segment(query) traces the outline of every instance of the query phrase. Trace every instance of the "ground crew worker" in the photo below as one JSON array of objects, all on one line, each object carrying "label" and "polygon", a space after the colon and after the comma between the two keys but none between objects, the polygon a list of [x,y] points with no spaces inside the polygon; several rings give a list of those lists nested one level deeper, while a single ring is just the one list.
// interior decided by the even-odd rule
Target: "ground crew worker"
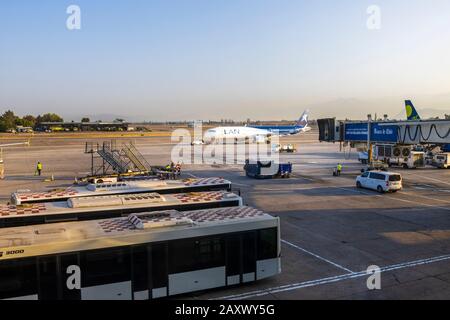
[{"label": "ground crew worker", "polygon": [[175,180],[175,166],[174,162],[171,162],[170,167],[170,171],[171,179],[174,180]]},{"label": "ground crew worker", "polygon": [[37,169],[36,167],[38,175],[41,176],[41,174],[43,167],[42,163],[38,162],[37,165]]},{"label": "ground crew worker", "polygon": [[337,166],[337,176],[340,176],[341,174],[342,169],[342,165],[339,163]]},{"label": "ground crew worker", "polygon": [[181,173],[181,164],[178,162],[175,168],[177,177],[180,177]]},{"label": "ground crew worker", "polygon": [[165,173],[166,179],[170,179],[170,177],[171,165],[169,164],[165,166]]}]

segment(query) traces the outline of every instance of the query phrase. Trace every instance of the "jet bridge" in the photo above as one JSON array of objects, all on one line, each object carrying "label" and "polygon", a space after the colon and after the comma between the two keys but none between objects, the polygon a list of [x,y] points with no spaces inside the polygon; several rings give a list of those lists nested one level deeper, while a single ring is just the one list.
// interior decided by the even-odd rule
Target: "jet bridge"
[{"label": "jet bridge", "polygon": [[[422,120],[418,121],[376,121],[370,122],[370,141],[373,143],[387,143],[407,145],[426,144],[450,144],[450,120]],[[369,130],[369,121],[340,121],[332,118],[318,120],[319,130],[319,140],[327,142],[367,143]]]},{"label": "jet bridge", "polygon": [[[450,120],[423,120],[421,121],[407,121],[399,122],[396,124],[398,128],[398,139],[397,143],[405,145],[412,144],[410,145],[423,144],[450,144]],[[384,127],[384,124],[380,124],[381,127]]]}]

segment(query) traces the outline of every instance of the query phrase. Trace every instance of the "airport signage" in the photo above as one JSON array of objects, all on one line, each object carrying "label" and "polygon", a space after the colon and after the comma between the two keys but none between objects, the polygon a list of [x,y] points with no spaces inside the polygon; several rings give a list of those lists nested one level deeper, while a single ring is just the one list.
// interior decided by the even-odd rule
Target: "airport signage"
[{"label": "airport signage", "polygon": [[379,124],[375,123],[373,125],[372,123],[371,134],[371,139],[372,141],[381,142],[388,142],[397,143],[398,139],[398,127],[394,125],[390,126],[380,126]]},{"label": "airport signage", "polygon": [[[396,125],[388,126],[382,126],[377,123],[371,123],[371,141],[376,142],[389,142],[396,143],[398,140],[398,129]],[[367,141],[368,125],[367,123],[345,123],[345,133],[344,137],[345,141]]]},{"label": "airport signage", "polygon": [[367,136],[368,129],[367,131],[367,123],[346,123],[345,126],[345,131],[344,140],[347,141],[367,141],[368,137]]}]

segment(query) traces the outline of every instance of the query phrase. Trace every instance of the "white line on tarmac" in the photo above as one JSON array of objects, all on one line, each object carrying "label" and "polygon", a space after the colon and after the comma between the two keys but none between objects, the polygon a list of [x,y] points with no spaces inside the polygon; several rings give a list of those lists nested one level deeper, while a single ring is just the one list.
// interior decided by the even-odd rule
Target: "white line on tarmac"
[{"label": "white line on tarmac", "polygon": [[442,209],[448,211],[450,211],[450,207],[445,207],[434,205],[424,203],[405,199],[392,197],[387,195],[382,195],[364,192],[365,191],[359,190],[345,189],[342,187],[331,187],[334,188],[340,189],[342,190],[346,190],[350,192],[357,193],[361,193],[367,195],[371,195],[373,196],[387,198],[392,200],[405,202],[410,203],[417,205]]},{"label": "white line on tarmac", "polygon": [[[304,288],[339,282],[341,281],[358,278],[371,275],[365,270],[359,272],[324,278],[298,283],[291,284],[249,292],[212,299],[213,300],[239,300],[253,298],[283,292],[296,290]],[[383,267],[380,269],[379,273],[382,273],[396,270],[409,268],[443,261],[450,260],[450,254],[426,259],[417,260]]]},{"label": "white line on tarmac", "polygon": [[[301,191],[319,189],[323,189],[328,187],[333,188],[339,188],[341,187],[333,186],[319,186],[317,187],[311,187],[295,188],[297,187],[287,189],[283,189],[277,188],[278,189],[266,188],[258,188],[254,190],[254,192],[265,191],[282,192],[297,191]],[[342,188],[348,187],[347,188],[353,187],[353,185],[348,185],[350,186],[342,186]],[[344,189],[342,190],[346,190],[348,189]]]},{"label": "white line on tarmac", "polygon": [[296,245],[285,240],[281,240],[281,242],[295,248],[308,254],[318,259],[328,263],[340,269],[350,273],[355,273],[355,272],[338,264],[331,261],[327,259],[309,251]]},{"label": "white line on tarmac", "polygon": [[441,199],[432,198],[428,196],[422,196],[415,194],[414,197],[424,198],[425,199],[441,202],[448,203],[450,204],[450,201],[445,200]]},{"label": "white line on tarmac", "polygon": [[442,180],[426,176],[419,175],[417,174],[412,174],[416,177],[420,177],[426,179],[435,181],[445,184],[450,185],[450,183]]}]

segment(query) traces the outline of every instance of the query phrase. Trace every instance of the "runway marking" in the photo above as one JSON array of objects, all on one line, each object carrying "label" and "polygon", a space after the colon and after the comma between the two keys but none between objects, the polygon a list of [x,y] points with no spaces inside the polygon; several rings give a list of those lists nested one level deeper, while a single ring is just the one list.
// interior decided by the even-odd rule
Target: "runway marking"
[{"label": "runway marking", "polygon": [[295,248],[312,256],[318,259],[328,263],[340,269],[353,274],[355,272],[338,264],[331,261],[314,253],[307,250],[296,245],[285,240],[281,240],[281,242]]},{"label": "runway marking", "polygon": [[[266,295],[295,290],[343,281],[362,277],[369,276],[365,270],[359,272],[330,277],[285,285],[239,294],[226,296],[212,299],[210,300],[241,300],[264,296]],[[417,267],[415,266],[425,265],[438,262],[450,260],[450,254],[429,258],[391,265],[380,268],[380,273],[403,269]]]}]

